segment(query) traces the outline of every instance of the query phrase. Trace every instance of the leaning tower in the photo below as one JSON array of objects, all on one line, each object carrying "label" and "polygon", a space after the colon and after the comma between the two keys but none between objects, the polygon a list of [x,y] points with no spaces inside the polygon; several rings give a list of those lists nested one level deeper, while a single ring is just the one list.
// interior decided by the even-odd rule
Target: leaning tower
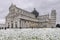
[{"label": "leaning tower", "polygon": [[52,10],[51,13],[51,27],[56,27],[56,10]]}]

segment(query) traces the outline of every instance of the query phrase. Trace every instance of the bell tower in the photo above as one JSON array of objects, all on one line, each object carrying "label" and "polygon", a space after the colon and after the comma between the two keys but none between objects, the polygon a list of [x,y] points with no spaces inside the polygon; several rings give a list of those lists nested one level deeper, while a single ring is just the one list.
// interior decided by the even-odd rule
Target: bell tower
[{"label": "bell tower", "polygon": [[52,19],[56,19],[56,10],[52,10],[51,13],[51,17]]},{"label": "bell tower", "polygon": [[56,27],[56,10],[52,10],[51,13],[51,27]]}]

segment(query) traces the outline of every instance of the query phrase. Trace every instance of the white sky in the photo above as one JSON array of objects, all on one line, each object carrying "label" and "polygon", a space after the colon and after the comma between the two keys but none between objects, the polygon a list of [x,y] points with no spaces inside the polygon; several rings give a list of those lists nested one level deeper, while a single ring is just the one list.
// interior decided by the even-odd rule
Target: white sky
[{"label": "white sky", "polygon": [[9,7],[12,3],[16,5],[18,7],[28,11],[32,11],[34,7],[35,9],[36,7],[36,9],[40,14],[41,15],[47,14],[51,12],[52,9],[56,9],[57,13],[57,23],[60,23],[60,0],[0,0],[0,23],[5,23],[5,17],[8,13],[9,11]]}]

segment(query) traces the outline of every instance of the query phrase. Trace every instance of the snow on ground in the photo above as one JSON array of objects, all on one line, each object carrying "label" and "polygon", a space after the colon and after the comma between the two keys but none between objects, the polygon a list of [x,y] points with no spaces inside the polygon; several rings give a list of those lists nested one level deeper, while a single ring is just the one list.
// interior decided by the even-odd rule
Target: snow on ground
[{"label": "snow on ground", "polygon": [[38,29],[11,29],[3,30],[5,29],[0,30],[0,40],[60,40],[60,29],[58,28],[40,28]]}]

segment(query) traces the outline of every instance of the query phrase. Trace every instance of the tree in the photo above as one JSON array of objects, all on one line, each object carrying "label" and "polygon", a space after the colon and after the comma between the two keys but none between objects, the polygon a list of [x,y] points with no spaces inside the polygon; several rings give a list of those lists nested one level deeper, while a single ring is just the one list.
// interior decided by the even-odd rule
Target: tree
[{"label": "tree", "polygon": [[60,24],[57,24],[56,27],[60,28]]}]

